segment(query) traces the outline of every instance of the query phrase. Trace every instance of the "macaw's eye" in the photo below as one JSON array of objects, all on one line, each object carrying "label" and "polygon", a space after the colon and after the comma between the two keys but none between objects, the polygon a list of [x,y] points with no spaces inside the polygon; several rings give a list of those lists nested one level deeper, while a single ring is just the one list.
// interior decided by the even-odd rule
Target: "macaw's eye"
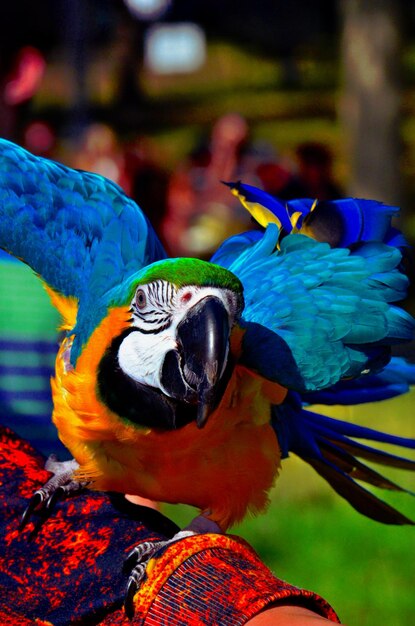
[{"label": "macaw's eye", "polygon": [[146,305],[147,300],[146,299],[146,295],[143,289],[138,289],[136,293],[135,299],[135,303],[136,303],[138,309],[143,309]]}]

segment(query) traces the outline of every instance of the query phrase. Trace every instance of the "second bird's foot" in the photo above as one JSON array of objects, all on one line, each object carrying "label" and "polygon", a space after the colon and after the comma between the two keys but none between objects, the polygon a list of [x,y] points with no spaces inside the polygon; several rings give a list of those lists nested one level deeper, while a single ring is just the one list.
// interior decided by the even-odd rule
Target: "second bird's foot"
[{"label": "second bird's foot", "polygon": [[193,531],[187,530],[179,532],[170,539],[162,541],[146,541],[134,547],[127,557],[123,567],[125,571],[130,572],[127,587],[126,595],[124,604],[125,612],[128,618],[132,619],[135,611],[134,606],[134,597],[146,577],[146,569],[151,559],[157,555],[157,553],[171,544],[183,538],[191,536],[195,534]]}]

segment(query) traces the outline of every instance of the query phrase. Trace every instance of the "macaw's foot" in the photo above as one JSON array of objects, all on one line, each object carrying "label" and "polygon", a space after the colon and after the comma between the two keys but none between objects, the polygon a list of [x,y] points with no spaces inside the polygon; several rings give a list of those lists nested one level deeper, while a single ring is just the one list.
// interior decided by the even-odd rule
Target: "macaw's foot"
[{"label": "macaw's foot", "polygon": [[171,544],[183,538],[196,534],[192,531],[185,530],[178,533],[169,540],[163,541],[146,541],[136,546],[129,554],[124,564],[124,571],[130,572],[128,581],[124,606],[126,615],[129,619],[133,619],[135,610],[134,605],[134,597],[146,577],[146,570],[150,560],[157,556],[160,552]]},{"label": "macaw's foot", "polygon": [[86,482],[80,482],[73,480],[73,475],[79,466],[75,459],[63,462],[59,462],[55,455],[51,454],[47,460],[45,465],[45,469],[54,474],[46,483],[46,484],[35,492],[30,501],[22,516],[20,526],[20,531],[24,528],[30,520],[34,513],[39,516],[31,536],[36,535],[45,521],[46,521],[53,511],[56,504],[60,499],[78,492],[84,489],[89,484]]},{"label": "macaw's foot", "polygon": [[185,538],[193,535],[209,533],[222,534],[222,531],[216,523],[201,515],[192,520],[192,522],[183,530],[175,534],[171,539],[164,541],[146,541],[136,546],[129,554],[124,564],[124,570],[130,573],[127,588],[124,606],[126,615],[129,619],[133,619],[134,615],[134,597],[139,589],[146,576],[146,570],[150,561],[170,545]]}]

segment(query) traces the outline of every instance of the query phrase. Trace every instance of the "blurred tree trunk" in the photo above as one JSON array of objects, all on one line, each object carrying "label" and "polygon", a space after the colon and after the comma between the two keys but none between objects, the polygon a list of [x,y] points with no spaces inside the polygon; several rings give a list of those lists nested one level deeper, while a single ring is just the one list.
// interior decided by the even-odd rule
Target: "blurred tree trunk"
[{"label": "blurred tree trunk", "polygon": [[342,52],[344,79],[344,89],[341,107],[341,112],[351,169],[349,192],[354,196],[377,199],[396,204],[400,203],[402,190],[400,169],[401,147],[400,127],[401,117],[401,39],[400,0],[341,0],[342,17],[343,21]]}]

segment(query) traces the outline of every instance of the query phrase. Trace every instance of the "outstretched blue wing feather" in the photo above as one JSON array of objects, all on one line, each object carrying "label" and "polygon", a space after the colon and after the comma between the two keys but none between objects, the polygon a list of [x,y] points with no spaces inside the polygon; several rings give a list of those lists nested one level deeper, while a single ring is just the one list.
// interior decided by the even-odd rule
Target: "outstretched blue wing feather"
[{"label": "outstretched blue wing feather", "polygon": [[[308,199],[290,200],[285,204],[253,186],[240,182],[227,184],[260,224],[268,226],[262,238],[260,232],[239,235],[224,242],[211,260],[228,268],[239,277],[244,287],[245,307],[242,321],[245,327],[242,359],[249,367],[291,388],[307,392],[330,387],[341,379],[381,369],[388,361],[391,344],[413,339],[415,323],[410,315],[390,303],[406,298],[408,279],[400,270],[402,255],[395,245],[405,246],[406,242],[391,225],[391,219],[398,213],[398,209],[375,201],[354,199],[319,202]],[[265,329],[260,331],[261,351],[254,348],[260,325]],[[284,357],[280,358],[281,344]]]},{"label": "outstretched blue wing feather", "polygon": [[73,170],[57,163],[34,156],[18,146],[0,139],[0,246],[26,262],[54,289],[65,295],[79,298],[88,290],[93,289],[95,299],[134,272],[154,261],[166,256],[160,243],[147,219],[137,205],[115,184],[95,174]]},{"label": "outstretched blue wing feather", "polygon": [[[214,262],[225,266],[238,276],[244,287],[245,306],[242,321],[246,329],[243,345],[243,362],[258,372],[291,388],[303,391],[309,391],[331,386],[344,377],[360,375],[363,371],[385,366],[387,347],[397,341],[411,340],[415,325],[410,315],[388,303],[403,298],[409,280],[397,270],[401,257],[400,251],[381,243],[367,243],[354,253],[346,248],[332,248],[326,243],[319,243],[301,234],[288,235],[277,245],[280,233],[276,225],[270,224],[261,238],[249,236],[233,238],[225,242],[213,258]],[[281,358],[277,343],[290,350],[292,358]],[[259,325],[267,329],[261,333],[261,351],[256,348]],[[232,255],[226,250],[229,245]]]}]

